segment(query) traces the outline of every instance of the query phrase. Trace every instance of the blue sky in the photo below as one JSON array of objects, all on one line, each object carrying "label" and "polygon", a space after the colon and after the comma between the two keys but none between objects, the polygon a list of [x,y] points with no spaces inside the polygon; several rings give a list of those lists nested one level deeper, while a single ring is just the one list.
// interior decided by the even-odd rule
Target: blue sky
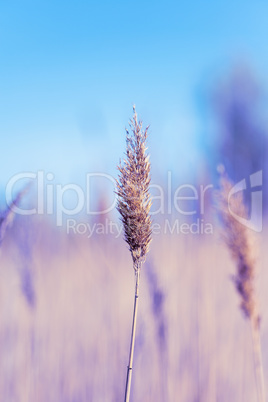
[{"label": "blue sky", "polygon": [[0,185],[4,186],[12,175],[18,172],[44,170],[52,173],[63,183],[74,181],[79,183],[83,181],[85,172],[101,171],[116,174],[115,167],[124,151],[125,143],[124,129],[132,112],[132,103],[136,104],[137,111],[146,124],[151,124],[150,151],[156,175],[168,169],[178,170],[187,176],[197,169],[200,158],[199,139],[204,129],[200,102],[213,81],[228,75],[235,63],[246,62],[256,75],[266,91],[268,83],[268,55],[266,45],[268,37],[268,2],[264,0],[224,1],[98,1],[11,1],[3,0],[0,4],[0,134],[1,138]]}]

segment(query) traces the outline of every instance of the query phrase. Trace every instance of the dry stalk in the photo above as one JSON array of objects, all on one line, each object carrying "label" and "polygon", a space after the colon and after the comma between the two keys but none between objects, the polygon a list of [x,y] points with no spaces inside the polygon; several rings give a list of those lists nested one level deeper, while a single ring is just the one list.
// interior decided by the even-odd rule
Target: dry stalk
[{"label": "dry stalk", "polygon": [[128,368],[127,369],[127,375],[125,393],[125,402],[129,402],[131,384],[134,349],[138,303],[139,291],[140,271],[148,252],[152,234],[150,213],[151,202],[149,193],[150,175],[150,166],[149,157],[146,153],[146,143],[148,127],[143,131],[142,128],[142,122],[138,121],[135,107],[133,107],[134,115],[132,120],[130,120],[130,131],[126,130],[126,158],[123,164],[118,165],[119,175],[119,179],[117,182],[117,191],[118,199],[117,208],[120,214],[124,229],[124,237],[129,247],[132,257],[136,279],[133,317]]},{"label": "dry stalk", "polygon": [[247,218],[248,213],[243,201],[243,196],[241,192],[234,194],[230,197],[229,194],[233,186],[233,184],[222,169],[220,181],[220,190],[218,193],[218,206],[219,212],[224,228],[223,236],[226,244],[236,264],[237,269],[233,279],[237,291],[241,298],[240,305],[245,317],[250,320],[253,345],[254,361],[256,384],[259,402],[265,402],[265,393],[260,336],[260,316],[256,299],[254,284],[256,261],[254,250],[252,233],[249,228],[238,221],[229,211],[243,218]]}]

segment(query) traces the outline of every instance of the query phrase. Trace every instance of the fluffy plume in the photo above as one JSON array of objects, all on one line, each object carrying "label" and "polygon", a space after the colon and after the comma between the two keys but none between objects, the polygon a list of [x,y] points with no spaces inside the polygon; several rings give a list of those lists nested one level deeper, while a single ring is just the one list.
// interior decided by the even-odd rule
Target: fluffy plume
[{"label": "fluffy plume", "polygon": [[243,218],[247,218],[247,210],[243,202],[242,192],[238,192],[229,197],[233,184],[224,173],[224,169],[221,168],[220,190],[218,194],[218,204],[219,210],[224,226],[224,235],[225,241],[236,263],[237,270],[234,279],[237,291],[241,297],[241,307],[246,317],[250,320],[252,336],[255,374],[258,402],[265,402],[265,391],[260,334],[260,318],[255,297],[254,285],[255,267],[256,263],[254,253],[255,248],[252,243],[252,234],[248,228],[233,217],[230,211],[235,214]]},{"label": "fluffy plume", "polygon": [[120,214],[124,229],[125,240],[129,246],[129,249],[132,255],[135,271],[139,268],[140,264],[145,260],[151,240],[151,219],[149,214],[151,205],[149,192],[150,176],[150,166],[149,157],[146,153],[146,143],[148,127],[143,131],[141,122],[137,120],[137,115],[134,107],[133,109],[134,113],[133,119],[130,120],[130,131],[126,130],[126,159],[118,167],[120,174],[117,183],[117,189],[118,201],[117,208]]},{"label": "fluffy plume", "polygon": [[236,273],[233,279],[236,286],[237,291],[241,297],[241,307],[246,317],[251,319],[257,324],[259,320],[254,291],[254,280],[256,259],[255,259],[252,234],[248,228],[242,224],[231,215],[230,211],[243,218],[247,218],[248,213],[243,201],[243,196],[241,192],[236,193],[229,197],[229,193],[233,186],[233,184],[222,169],[221,173],[220,184],[220,190],[218,193],[218,206],[220,215],[224,228],[223,235],[226,245],[227,245],[236,264]]}]

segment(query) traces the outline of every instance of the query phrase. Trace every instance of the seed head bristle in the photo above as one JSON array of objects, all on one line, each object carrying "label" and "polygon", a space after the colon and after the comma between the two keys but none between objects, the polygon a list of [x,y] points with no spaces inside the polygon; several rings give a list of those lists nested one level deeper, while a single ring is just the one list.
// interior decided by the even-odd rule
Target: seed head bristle
[{"label": "seed head bristle", "polygon": [[149,193],[150,175],[150,166],[149,157],[146,153],[146,142],[148,131],[148,126],[143,132],[142,127],[142,122],[138,121],[135,107],[133,107],[134,115],[129,124],[130,130],[126,130],[126,157],[123,162],[118,166],[119,174],[119,179],[117,182],[117,190],[116,192],[118,196],[117,209],[119,211],[124,228],[124,236],[125,240],[129,246],[133,261],[135,271],[139,268],[141,263],[145,260],[149,247],[152,232],[151,227],[152,222],[149,214],[151,205],[151,201]]}]

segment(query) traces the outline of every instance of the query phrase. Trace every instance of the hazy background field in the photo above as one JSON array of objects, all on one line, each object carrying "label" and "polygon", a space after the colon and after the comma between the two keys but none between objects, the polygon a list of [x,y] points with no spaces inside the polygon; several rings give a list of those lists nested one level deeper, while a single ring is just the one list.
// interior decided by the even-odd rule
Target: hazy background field
[{"label": "hazy background field", "polygon": [[[0,384],[1,400],[10,402],[37,401],[89,401],[106,402],[123,400],[125,379],[130,337],[134,281],[130,256],[122,239],[107,235],[95,235],[90,239],[80,236],[68,236],[42,220],[21,218],[14,222],[6,237],[1,251],[0,316],[1,379]],[[238,309],[239,301],[230,278],[235,269],[216,232],[213,236],[155,235],[147,262],[142,271],[140,301],[133,378],[133,401],[232,401],[251,402],[256,401],[250,328]],[[268,351],[267,285],[268,281],[266,249],[267,234],[263,233],[258,238],[260,253],[258,264],[257,288],[262,314],[261,340],[263,345],[265,376],[268,369]]]},{"label": "hazy background field", "polygon": [[[218,186],[217,166],[222,163],[235,184],[245,179],[246,187],[244,194],[250,213],[252,205],[250,175],[261,171],[263,208],[258,207],[258,218],[263,219],[263,230],[256,234],[257,273],[256,286],[262,319],[261,330],[266,386],[268,390],[268,272],[267,267],[268,143],[267,99],[268,89],[267,23],[268,3],[263,0],[211,1],[109,1],[16,0],[0,3],[0,209],[2,218],[8,206],[6,198],[9,188],[12,200],[27,181],[34,183],[19,204],[23,208],[40,208],[31,216],[15,214],[13,223],[8,227],[0,249],[0,402],[119,402],[123,400],[130,337],[134,282],[131,258],[119,229],[119,218],[114,206],[114,179],[117,175],[116,167],[125,150],[125,131],[135,103],[138,115],[149,128],[148,145],[152,167],[153,220],[156,225],[150,252],[141,277],[141,293],[134,364],[132,402],[256,402],[250,328],[239,310],[239,300],[231,280],[235,267],[220,238],[220,228],[213,205],[213,192]],[[172,224],[196,224],[202,233],[202,225],[211,224],[212,233],[186,234],[170,230],[165,219]],[[180,196],[192,196],[197,191],[197,200],[174,201],[176,191],[185,184]],[[85,205],[76,213],[72,213],[79,202],[78,191],[85,196]],[[68,219],[73,219],[74,228],[68,231]],[[202,201],[202,188],[209,186]],[[109,213],[97,214],[108,207]]]}]

